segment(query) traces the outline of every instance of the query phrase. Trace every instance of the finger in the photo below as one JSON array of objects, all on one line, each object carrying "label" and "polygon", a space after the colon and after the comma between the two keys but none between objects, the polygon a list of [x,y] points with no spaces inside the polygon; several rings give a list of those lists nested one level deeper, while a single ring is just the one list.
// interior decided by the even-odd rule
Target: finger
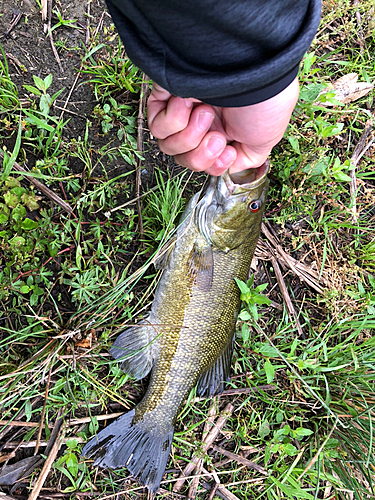
[{"label": "finger", "polygon": [[206,169],[206,171],[209,175],[218,176],[222,175],[226,170],[230,169],[231,165],[235,162],[237,155],[236,150],[231,145],[227,145],[222,153],[209,169]]},{"label": "finger", "polygon": [[159,148],[165,153],[169,155],[176,155],[185,153],[194,149],[199,146],[199,145],[208,131],[214,119],[214,113],[211,107],[207,105],[203,105],[195,108],[192,112],[187,127],[180,132],[172,135],[163,140],[159,140]]},{"label": "finger", "polygon": [[246,145],[238,142],[233,142],[232,145],[235,149],[237,153],[236,159],[229,168],[229,172],[232,173],[240,172],[240,171],[251,168],[256,168],[262,165],[266,160],[270,154],[271,150],[263,150],[259,152],[253,150]]},{"label": "finger", "polygon": [[227,146],[226,140],[224,136],[216,131],[212,131],[207,133],[199,145],[193,150],[183,154],[176,155],[175,160],[181,165],[195,171],[207,171],[220,157],[226,148]]},{"label": "finger", "polygon": [[194,102],[178,97],[172,97],[167,100],[160,101],[155,98],[151,99],[151,96],[148,102],[148,122],[150,131],[157,139],[164,139],[183,130],[187,127]]}]

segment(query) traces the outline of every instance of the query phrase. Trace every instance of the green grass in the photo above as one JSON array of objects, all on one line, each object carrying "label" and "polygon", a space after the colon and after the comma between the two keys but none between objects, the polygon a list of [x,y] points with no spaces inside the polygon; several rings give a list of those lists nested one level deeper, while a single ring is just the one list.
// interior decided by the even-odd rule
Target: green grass
[{"label": "green grass", "polygon": [[[137,111],[123,96],[138,90],[143,78],[126,57],[111,27],[84,57],[84,72],[97,100],[82,137],[70,137],[69,122],[54,115],[53,103],[63,89],[54,87],[54,77],[34,78],[34,84],[22,88],[29,93],[27,107],[11,77],[4,54],[0,64],[0,132],[6,151],[0,183],[0,418],[39,422],[48,385],[42,440],[48,440],[59,409],[64,414],[66,441],[54,463],[45,486],[56,492],[58,487],[67,494],[99,492],[104,496],[127,491],[127,498],[138,498],[141,491],[126,471],[98,471],[79,455],[83,445],[104,423],[96,417],[129,409],[145,393],[146,383],[131,380],[108,355],[109,346],[123,328],[141,317],[150,302],[158,278],[152,265],[155,252],[173,232],[187,196],[184,189],[192,183],[188,175],[173,176],[156,168],[154,186],[142,199],[144,238],[140,243],[134,204],[110,211],[133,198]],[[216,471],[222,484],[240,499],[375,499],[374,472],[375,340],[374,222],[373,217],[374,179],[371,149],[364,155],[356,171],[358,186],[356,196],[358,219],[354,221],[350,188],[351,156],[371,114],[373,94],[347,105],[324,106],[326,99],[335,102],[333,93],[319,95],[322,89],[342,75],[356,71],[362,81],[373,81],[375,71],[371,55],[375,49],[372,2],[359,4],[364,40],[360,42],[353,3],[341,1],[327,3],[318,38],[301,65],[301,98],[284,139],[272,154],[271,190],[266,216],[286,252],[316,270],[325,289],[320,295],[289,272],[282,272],[306,338],[300,338],[293,319],[289,315],[269,261],[259,262],[254,280],[242,285],[243,307],[238,325],[231,379],[225,389],[237,389],[236,395],[222,395],[218,400],[220,412],[230,400],[235,408],[215,444],[236,454],[247,453],[247,458],[267,470],[266,476],[212,451],[204,457],[206,470]],[[194,389],[179,415],[164,490],[171,490],[181,468],[202,448],[202,431],[212,401],[196,399]],[[28,159],[31,173],[69,202],[74,212],[68,215],[37,191],[13,167],[14,160],[22,164]],[[36,439],[37,427],[26,427],[13,439],[23,444]],[[207,492],[200,485],[196,499],[207,499]],[[38,468],[25,487],[31,488],[40,472]],[[98,132],[97,138],[90,134],[93,124]],[[72,420],[90,416],[91,422]],[[2,439],[12,437],[13,427]],[[116,171],[119,162],[127,167]],[[264,294],[277,306],[269,305]]]}]

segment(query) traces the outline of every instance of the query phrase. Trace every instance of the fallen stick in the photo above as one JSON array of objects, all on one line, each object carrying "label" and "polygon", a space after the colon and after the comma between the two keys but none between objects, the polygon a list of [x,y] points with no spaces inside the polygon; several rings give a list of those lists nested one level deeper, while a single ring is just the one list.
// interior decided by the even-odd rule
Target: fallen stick
[{"label": "fallen stick", "polygon": [[[144,131],[144,119],[148,89],[149,81],[144,72],[142,76],[143,80],[141,87],[138,115],[137,122],[138,126],[137,137],[137,150],[139,155],[143,152],[144,146],[143,129]],[[140,199],[141,177],[141,158],[137,154],[136,161],[136,175],[135,190],[137,202],[138,223],[140,238],[142,240],[144,235],[142,215],[141,204]]]},{"label": "fallen stick", "polygon": [[278,386],[277,386],[273,384],[269,384],[267,385],[261,385],[255,388],[245,387],[246,388],[231,389],[225,390],[219,395],[223,396],[225,395],[227,396],[244,394],[248,394],[252,392],[269,391],[278,389]]},{"label": "fallen stick", "polygon": [[28,500],[37,500],[40,492],[51,469],[53,463],[58,453],[62,441],[62,437],[64,432],[63,429],[60,429],[57,435],[42,469],[37,481],[31,493],[28,498]]},{"label": "fallen stick", "polygon": [[[209,433],[207,434],[204,442],[203,453],[206,453],[213,443],[217,437],[219,433],[225,424],[229,416],[232,414],[234,407],[232,404],[228,403],[225,408],[222,415],[217,419],[216,423]],[[183,486],[187,476],[191,475],[192,472],[196,467],[199,461],[199,457],[196,455],[194,455],[191,461],[185,468],[182,472],[181,476],[176,482],[172,490],[177,493],[181,490]]]},{"label": "fallen stick", "polygon": [[[203,432],[202,437],[202,442],[204,442],[205,438],[208,434],[214,425],[214,421],[217,414],[218,398],[214,398],[212,401],[211,406],[208,413],[208,417],[205,423]],[[187,496],[188,500],[193,500],[195,499],[199,483],[200,477],[199,475],[202,467],[203,467],[203,460],[204,459],[200,458],[196,466],[196,474],[191,483]]]},{"label": "fallen stick", "polygon": [[240,455],[232,453],[233,452],[228,451],[221,447],[214,445],[213,444],[212,449],[231,459],[232,460],[242,464],[249,468],[256,470],[260,473],[266,476],[268,476],[268,474],[266,470],[262,467],[255,463],[248,460]]},{"label": "fallen stick", "polygon": [[292,302],[283,277],[279,265],[275,256],[271,255],[271,260],[279,286],[283,296],[289,315],[295,322],[299,335],[302,339],[306,338],[300,323]]},{"label": "fallen stick", "polygon": [[[268,241],[267,242],[261,241],[257,244],[260,246],[267,246],[269,251],[274,250],[278,259],[290,269],[297,276],[303,281],[313,288],[319,293],[324,294],[324,288],[319,284],[319,280],[323,282],[325,281],[323,277],[319,277],[318,273],[313,270],[308,266],[298,261],[285,252],[275,237],[271,233],[265,224],[266,223],[262,223],[261,230]],[[264,260],[264,256],[260,257]],[[273,247],[272,249],[271,243]]]},{"label": "fallen stick", "polygon": [[[15,448],[19,446],[19,448],[35,448],[36,444],[36,440],[20,443],[15,441],[11,441],[7,443],[4,445],[4,449],[11,449]],[[75,441],[79,444],[87,443],[86,442],[87,440],[83,438],[79,437],[74,437]],[[39,446],[40,447],[46,447],[49,445],[49,441],[40,441]],[[68,438],[63,438],[62,440],[62,444],[67,444],[65,443],[73,438],[70,437]]]},{"label": "fallen stick", "polygon": [[[216,491],[216,495],[223,499],[224,500],[239,500],[237,496],[230,492],[225,486],[221,485],[218,477],[216,475],[215,481],[220,484],[219,485]],[[210,490],[212,488],[211,487],[208,483],[204,482],[203,482],[202,486],[206,489]],[[204,468],[202,468],[202,469],[204,473],[208,473],[208,471]]]},{"label": "fallen stick", "polygon": [[[72,213],[73,211],[72,207],[56,194],[39,181],[30,175],[25,175],[28,181],[36,187],[40,191],[57,204],[64,210],[69,213]],[[16,162],[14,162],[12,169],[19,171],[22,175],[22,173],[31,173],[24,168]],[[0,158],[4,159],[4,153],[0,150]]]},{"label": "fallen stick", "polygon": [[33,455],[37,455],[39,449],[42,431],[44,427],[44,423],[46,407],[47,402],[48,398],[48,394],[50,385],[52,368],[52,363],[51,363],[49,371],[48,378],[46,386],[44,401],[41,415],[40,419],[40,423],[37,436],[35,450]]},{"label": "fallen stick", "polygon": [[61,61],[54,44],[51,26],[52,8],[52,0],[47,0],[47,15],[48,19],[47,21],[47,25],[44,25],[47,31],[50,42],[51,47],[56,61],[62,74],[64,71],[62,66]]},{"label": "fallen stick", "polygon": [[356,200],[357,189],[356,170],[358,164],[360,160],[364,154],[371,146],[374,141],[374,137],[365,145],[366,142],[371,132],[373,125],[373,120],[368,120],[365,128],[353,152],[351,159],[351,164],[354,168],[351,169],[349,173],[351,178],[350,187],[350,191],[352,210],[353,211],[352,222],[356,223],[358,219]]}]

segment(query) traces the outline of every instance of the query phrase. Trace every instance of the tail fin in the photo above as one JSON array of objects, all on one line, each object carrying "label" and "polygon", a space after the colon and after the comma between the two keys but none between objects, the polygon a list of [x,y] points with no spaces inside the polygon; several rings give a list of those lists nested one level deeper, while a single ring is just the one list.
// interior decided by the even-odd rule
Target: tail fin
[{"label": "tail fin", "polygon": [[82,455],[96,459],[94,464],[104,468],[118,469],[125,466],[134,477],[139,476],[138,480],[140,484],[147,486],[153,495],[157,492],[164,473],[169,455],[174,429],[171,425],[169,433],[159,434],[154,429],[150,432],[144,431],[138,423],[132,423],[135,412],[133,410],[121,416],[88,442],[82,450]]}]

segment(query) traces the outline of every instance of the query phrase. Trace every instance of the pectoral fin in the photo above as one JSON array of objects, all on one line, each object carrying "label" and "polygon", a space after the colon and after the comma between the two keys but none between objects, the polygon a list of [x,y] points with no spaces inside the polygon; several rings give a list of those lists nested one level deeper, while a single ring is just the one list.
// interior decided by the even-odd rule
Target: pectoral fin
[{"label": "pectoral fin", "polygon": [[122,370],[137,380],[144,378],[150,371],[153,365],[152,348],[153,341],[157,335],[157,331],[147,321],[143,321],[138,324],[126,330],[117,337],[110,350],[111,355],[116,359],[122,361],[121,366]]},{"label": "pectoral fin", "polygon": [[211,245],[207,245],[203,247],[200,247],[195,243],[188,259],[188,268],[187,273],[192,284],[202,291],[209,291],[212,285],[214,264],[213,259],[213,253]]},{"label": "pectoral fin", "polygon": [[213,366],[200,376],[197,385],[197,395],[200,397],[211,397],[223,391],[224,387],[224,382],[229,380],[230,368],[233,354],[234,336],[232,341],[228,344]]}]

